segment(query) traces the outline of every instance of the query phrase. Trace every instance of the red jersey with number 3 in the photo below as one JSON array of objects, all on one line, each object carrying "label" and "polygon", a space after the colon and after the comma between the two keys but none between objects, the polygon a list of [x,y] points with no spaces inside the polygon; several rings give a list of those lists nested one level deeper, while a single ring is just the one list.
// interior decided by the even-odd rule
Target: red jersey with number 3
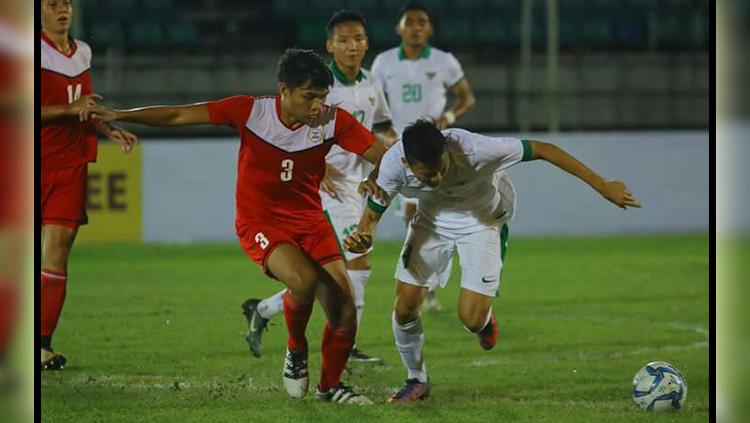
[{"label": "red jersey with number 3", "polygon": [[[52,41],[42,31],[41,40],[41,106],[50,106],[70,104],[84,95],[92,93],[90,77],[91,53],[90,47],[82,41],[70,39],[71,51],[66,54],[57,49]],[[97,141],[95,127],[92,122],[81,122],[77,116],[62,119],[51,124],[43,125],[41,129],[41,165],[43,170],[50,170],[64,168],[95,161],[97,153]]]},{"label": "red jersey with number 3", "polygon": [[208,103],[210,118],[213,123],[230,125],[240,130],[241,140],[239,154],[236,199],[237,214],[236,221],[238,229],[246,223],[265,223],[291,229],[308,227],[324,220],[319,192],[320,184],[325,173],[325,157],[332,145],[337,144],[346,150],[361,156],[375,141],[375,136],[343,109],[335,108],[335,113],[330,121],[318,127],[303,125],[294,129],[285,126],[280,119],[280,100],[278,96],[259,97],[238,96]]}]

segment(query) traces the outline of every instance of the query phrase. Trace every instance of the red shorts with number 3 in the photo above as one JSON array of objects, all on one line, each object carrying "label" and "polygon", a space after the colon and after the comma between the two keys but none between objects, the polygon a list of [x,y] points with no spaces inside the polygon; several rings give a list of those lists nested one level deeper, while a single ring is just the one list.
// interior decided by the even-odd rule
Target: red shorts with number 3
[{"label": "red shorts with number 3", "polygon": [[262,266],[265,273],[270,277],[276,278],[267,268],[267,260],[274,249],[283,243],[287,243],[295,246],[304,252],[312,261],[321,266],[336,260],[343,259],[340,248],[330,224],[324,220],[303,227],[286,228],[270,223],[257,224],[251,223],[238,225],[237,232],[242,248],[252,260]]}]

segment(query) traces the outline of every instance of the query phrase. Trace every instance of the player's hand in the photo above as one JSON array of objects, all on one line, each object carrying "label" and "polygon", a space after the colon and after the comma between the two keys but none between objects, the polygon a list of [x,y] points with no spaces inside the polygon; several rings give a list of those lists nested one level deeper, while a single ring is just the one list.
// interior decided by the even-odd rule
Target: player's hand
[{"label": "player's hand", "polygon": [[102,99],[100,95],[93,93],[85,95],[82,95],[79,99],[68,105],[67,110],[67,114],[70,116],[75,116],[80,115],[81,111],[86,107],[96,105],[98,101]]},{"label": "player's hand", "polygon": [[134,134],[124,129],[115,127],[109,132],[109,139],[120,144],[124,153],[129,153],[138,141],[138,137]]},{"label": "player's hand", "polygon": [[82,108],[79,113],[79,120],[83,122],[92,119],[97,119],[103,123],[107,124],[117,120],[117,113],[112,109],[106,106],[98,104],[94,104],[92,105],[88,105]]},{"label": "player's hand", "polygon": [[324,177],[321,183],[321,189],[333,198],[339,201],[338,190],[336,184],[336,180],[341,178],[344,175],[332,166],[326,163],[326,172]]},{"label": "player's hand", "polygon": [[356,230],[346,238],[345,238],[343,243],[346,250],[353,253],[361,254],[367,252],[372,245],[372,234],[362,233]]},{"label": "player's hand", "polygon": [[605,180],[597,189],[606,199],[623,209],[630,207],[641,208],[641,204],[637,201],[629,191],[623,182],[614,180]]},{"label": "player's hand", "polygon": [[440,130],[446,129],[449,125],[447,120],[443,117],[440,117],[434,121],[435,126]]},{"label": "player's hand", "polygon": [[381,187],[377,185],[374,179],[368,177],[361,182],[358,187],[358,193],[364,196],[369,196],[373,197],[383,203],[387,203],[388,197],[385,191]]},{"label": "player's hand", "polygon": [[323,105],[316,119],[308,123],[309,126],[313,128],[323,126],[335,118],[336,112],[336,107],[329,106],[327,105]]}]

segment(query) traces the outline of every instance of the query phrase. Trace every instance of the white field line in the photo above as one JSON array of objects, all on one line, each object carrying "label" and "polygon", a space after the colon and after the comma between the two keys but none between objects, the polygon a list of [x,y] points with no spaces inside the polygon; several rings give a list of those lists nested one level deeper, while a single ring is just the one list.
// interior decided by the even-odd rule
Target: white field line
[{"label": "white field line", "polygon": [[[648,325],[663,325],[674,329],[688,331],[701,335],[704,340],[692,342],[687,344],[673,345],[650,346],[628,351],[619,351],[612,353],[602,354],[602,358],[611,357],[618,357],[634,355],[639,355],[645,353],[656,353],[673,352],[705,348],[709,348],[709,337],[710,333],[708,329],[702,326],[681,322],[672,321],[670,322],[660,322],[641,319],[623,318],[609,318],[590,315],[586,316],[566,315],[555,314],[551,317],[573,320],[578,320],[602,323],[618,323]],[[520,362],[520,360],[516,360],[505,358],[494,358],[492,359],[483,359],[473,360],[467,363],[462,364],[463,367],[486,367],[495,365],[510,364]]]}]

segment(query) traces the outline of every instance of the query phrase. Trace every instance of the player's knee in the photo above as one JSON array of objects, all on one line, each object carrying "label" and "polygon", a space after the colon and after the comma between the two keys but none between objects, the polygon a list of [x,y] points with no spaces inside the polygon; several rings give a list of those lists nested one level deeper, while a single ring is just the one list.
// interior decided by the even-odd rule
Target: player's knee
[{"label": "player's knee", "polygon": [[346,266],[348,270],[363,271],[370,270],[371,268],[369,259],[369,255],[365,254],[352,260],[347,261]]},{"label": "player's knee", "polygon": [[50,239],[45,240],[44,263],[44,267],[51,270],[64,271],[67,269],[67,264],[71,249],[72,249],[72,240],[69,240],[63,237],[55,237]]},{"label": "player's knee", "polygon": [[287,277],[285,281],[293,296],[298,299],[309,299],[314,297],[317,284],[317,278],[314,271],[308,271],[304,269],[300,269],[290,273]]},{"label": "player's knee", "polygon": [[488,310],[465,310],[459,309],[459,318],[464,325],[468,330],[472,332],[476,332],[482,329],[487,318]]},{"label": "player's knee", "polygon": [[405,324],[412,321],[416,320],[419,316],[419,304],[415,302],[398,301],[394,309],[396,320],[399,324]]}]

